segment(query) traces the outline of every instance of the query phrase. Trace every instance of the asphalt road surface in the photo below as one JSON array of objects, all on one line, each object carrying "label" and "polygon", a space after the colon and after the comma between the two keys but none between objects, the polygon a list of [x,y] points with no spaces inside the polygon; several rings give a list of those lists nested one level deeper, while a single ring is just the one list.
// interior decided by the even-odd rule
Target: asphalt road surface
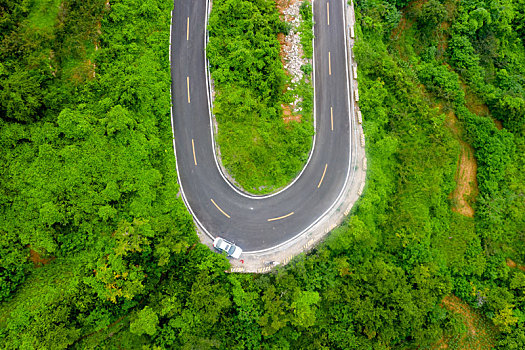
[{"label": "asphalt road surface", "polygon": [[218,167],[214,151],[209,110],[205,53],[206,16],[208,4],[206,0],[175,0],[171,36],[172,113],[179,180],[184,200],[198,225],[212,237],[220,236],[235,243],[246,252],[252,252],[270,249],[299,235],[316,222],[331,209],[342,192],[350,173],[351,139],[347,61],[345,46],[344,0],[314,0],[315,37],[314,60],[316,135],[313,150],[309,161],[301,174],[292,185],[277,193],[269,196],[252,196],[244,194],[234,188],[222,175]]}]

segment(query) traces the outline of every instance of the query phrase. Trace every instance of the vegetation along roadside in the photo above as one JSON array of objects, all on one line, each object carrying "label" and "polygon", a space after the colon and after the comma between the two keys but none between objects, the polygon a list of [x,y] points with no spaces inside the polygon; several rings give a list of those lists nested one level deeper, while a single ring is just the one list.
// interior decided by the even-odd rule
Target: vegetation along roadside
[{"label": "vegetation along roadside", "polygon": [[[313,126],[313,91],[311,83],[311,63],[306,63],[298,67],[288,63],[289,71],[285,71],[281,57],[282,53],[278,35],[289,34],[299,36],[304,49],[305,63],[312,58],[312,17],[310,1],[303,1],[295,24],[281,20],[274,0],[251,1],[247,0],[214,0],[209,22],[210,37],[207,49],[215,91],[214,113],[218,124],[217,140],[225,168],[243,189],[256,194],[262,194],[272,192],[286,185],[296,176],[304,166],[312,146]],[[293,121],[283,119],[283,115],[293,117]]]},{"label": "vegetation along roadside", "polygon": [[[354,55],[359,64],[360,105],[367,141],[367,189],[347,220],[314,250],[265,275],[225,273],[229,266],[227,259],[199,243],[190,217],[178,196],[171,140],[168,49],[171,2],[156,0],[27,0],[0,2],[0,255],[0,343],[4,349],[146,349],[488,349],[509,350],[525,348],[525,203],[524,74],[524,3],[519,0],[444,1],[356,0],[357,39]],[[476,178],[471,192],[455,190],[468,187],[462,158],[474,157],[478,166],[469,168]]]}]

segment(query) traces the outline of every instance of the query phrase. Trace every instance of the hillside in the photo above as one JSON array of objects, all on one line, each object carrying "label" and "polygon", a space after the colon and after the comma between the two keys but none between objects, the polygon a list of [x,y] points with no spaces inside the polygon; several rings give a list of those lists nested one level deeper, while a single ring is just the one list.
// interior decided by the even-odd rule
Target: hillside
[{"label": "hillside", "polygon": [[[128,349],[520,349],[525,348],[525,200],[525,2],[519,0],[444,1],[356,0],[357,38],[354,53],[359,65],[359,95],[367,143],[368,177],[364,194],[343,225],[335,229],[316,249],[265,275],[227,273],[229,260],[199,243],[191,217],[179,196],[170,125],[170,65],[168,56],[171,2],[162,0],[0,0],[0,291],[0,343],[7,349],[123,348]],[[269,11],[267,0],[237,0],[264,8]],[[266,103],[280,105],[277,86]],[[270,45],[278,45],[279,29],[274,28]]]}]

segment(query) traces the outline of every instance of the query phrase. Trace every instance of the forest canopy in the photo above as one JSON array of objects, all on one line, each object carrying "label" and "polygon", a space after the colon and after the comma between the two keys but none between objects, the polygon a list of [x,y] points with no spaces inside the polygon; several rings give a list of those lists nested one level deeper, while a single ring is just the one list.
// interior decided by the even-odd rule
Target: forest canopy
[{"label": "forest canopy", "polygon": [[[199,243],[191,218],[179,197],[170,126],[170,65],[168,56],[171,2],[156,0],[0,0],[0,327],[0,343],[7,349],[83,348],[354,349],[431,349],[446,343],[449,348],[464,349],[466,344],[480,348],[517,349],[525,348],[525,201],[524,76],[525,72],[524,3],[519,0],[446,1],[432,0],[418,2],[379,0],[355,0],[357,41],[353,49],[359,68],[359,107],[363,114],[368,163],[367,182],[364,194],[343,224],[313,250],[264,275],[226,273],[229,260]],[[275,37],[281,29],[270,0],[226,0],[213,3],[230,9],[209,22],[219,36],[249,23],[251,17],[237,23],[230,16],[248,8],[262,23],[266,50],[279,50]],[[280,97],[280,74],[276,69],[274,85],[254,86],[219,71],[229,56],[219,50],[214,54],[216,78],[227,90],[253,97],[253,111],[273,110]],[[456,194],[462,185],[472,189],[464,198]],[[238,33],[236,42],[249,39]]]}]

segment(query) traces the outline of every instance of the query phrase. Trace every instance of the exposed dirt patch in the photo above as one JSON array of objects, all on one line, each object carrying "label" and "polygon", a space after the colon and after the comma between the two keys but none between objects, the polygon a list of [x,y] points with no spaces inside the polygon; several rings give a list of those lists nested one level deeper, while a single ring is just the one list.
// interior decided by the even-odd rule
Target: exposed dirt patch
[{"label": "exposed dirt patch", "polygon": [[[289,76],[292,86],[286,84],[284,93],[292,89],[294,84],[301,80],[302,76],[302,72],[300,68],[303,63],[303,51],[300,42],[300,36],[297,30],[299,24],[300,16],[298,10],[302,0],[275,0],[276,6],[280,16],[280,19],[287,22],[291,25],[292,29],[288,35],[280,33],[276,36],[280,44],[280,57],[287,76]],[[301,114],[297,113],[300,109],[296,108],[301,101],[298,95],[293,103],[287,104],[281,104],[283,121],[287,123],[292,121],[301,122]]]},{"label": "exposed dirt patch", "polygon": [[406,8],[406,9],[410,9],[413,11],[421,11],[422,6],[429,0],[415,0],[417,1],[412,1]]},{"label": "exposed dirt patch", "polygon": [[281,106],[283,110],[283,118],[290,117],[292,114],[290,106],[286,104],[281,104]]},{"label": "exposed dirt patch", "polygon": [[30,249],[30,255],[29,259],[34,265],[37,268],[41,267],[49,263],[53,260],[55,259],[55,257],[43,258],[39,253],[32,249]]},{"label": "exposed dirt patch", "polygon": [[281,20],[285,20],[285,18],[284,11],[289,7],[298,1],[299,0],[276,0],[276,6],[280,14],[281,18]]},{"label": "exposed dirt patch", "polygon": [[496,128],[500,130],[503,129],[503,125],[501,121],[494,118],[492,118],[494,123],[496,127]]},{"label": "exposed dirt patch", "polygon": [[[281,104],[282,112],[283,110],[282,116],[284,123],[288,123],[292,121],[299,122],[301,121],[301,115],[292,113],[292,104]],[[286,54],[290,49],[290,43],[286,40],[284,33],[279,33],[277,37],[281,46],[280,55],[282,63],[285,67],[287,54]],[[284,94],[289,87],[289,85],[286,85],[283,92]],[[290,72],[285,68],[285,72],[289,77]]]},{"label": "exposed dirt patch", "polygon": [[[285,59],[286,57],[286,49],[290,48],[289,47],[289,43],[285,40],[285,35],[282,33],[278,33],[277,38],[280,44],[280,56],[283,67],[286,63]],[[288,70],[285,70],[285,72],[288,76],[289,74]]]},{"label": "exposed dirt patch", "polygon": [[479,350],[492,349],[495,344],[495,340],[496,330],[489,320],[478,314],[475,310],[462,300],[455,296],[451,295],[444,298],[442,302],[441,306],[453,313],[458,315],[466,327],[466,332],[458,335],[442,339],[431,348],[436,349],[445,349],[449,348],[449,344],[454,345],[454,349],[471,350]]},{"label": "exposed dirt patch", "polygon": [[446,124],[459,141],[461,149],[455,178],[457,185],[455,189],[449,196],[452,201],[452,210],[467,217],[474,217],[474,211],[472,204],[477,196],[478,192],[477,173],[477,162],[474,156],[474,150],[472,146],[466,142],[462,140],[457,118],[454,114],[449,113],[446,120]]},{"label": "exposed dirt patch", "polygon": [[301,122],[301,115],[295,115],[292,113],[291,106],[288,104],[281,104],[281,106],[283,110],[283,121],[286,123],[288,123],[292,121],[299,122]]},{"label": "exposed dirt patch", "polygon": [[438,51],[438,57],[443,57],[444,54],[448,47],[449,36],[447,34],[450,27],[450,23],[448,22],[443,22],[440,24],[440,28],[441,32],[439,36],[437,47]]},{"label": "exposed dirt patch", "polygon": [[511,268],[517,268],[522,271],[525,271],[525,266],[517,264],[517,263],[510,259],[507,259],[506,262],[507,266]]},{"label": "exposed dirt patch", "polygon": [[444,53],[448,48],[449,34],[449,30],[453,21],[454,23],[455,12],[456,14],[457,0],[447,0],[443,3],[447,13],[447,19],[440,24],[440,30],[441,32],[439,36],[438,44],[437,49],[438,47],[438,56],[443,58]]},{"label": "exposed dirt patch", "polygon": [[81,84],[96,77],[96,64],[89,59],[86,59],[83,63],[73,68],[71,72],[71,81],[77,84]]},{"label": "exposed dirt patch", "polygon": [[394,45],[399,53],[400,57],[405,61],[408,61],[409,56],[401,44],[401,38],[404,33],[413,26],[413,21],[408,21],[404,14],[402,16],[397,27],[393,29],[390,38],[393,42],[392,45]]},{"label": "exposed dirt patch", "polygon": [[[421,13],[423,6],[429,0],[418,0],[412,2],[402,9],[402,15],[398,24],[391,32],[390,38],[393,42],[392,44],[398,51],[401,58],[407,62],[413,54],[412,49],[418,52],[426,46],[417,43],[418,40],[425,42],[429,40],[428,38],[420,37],[421,33],[416,26],[416,31],[411,31],[412,27],[417,25],[417,19]],[[443,58],[448,47],[449,35],[449,31],[454,18],[456,4],[456,0],[446,0],[444,4],[447,12],[447,16],[444,21],[437,25],[432,35],[435,36],[437,47],[436,58]],[[407,42],[412,42],[412,40],[405,40],[405,33],[411,33],[408,35],[414,35],[417,39],[416,43],[409,44],[410,48],[407,49],[405,46]]]},{"label": "exposed dirt patch", "polygon": [[460,80],[460,85],[465,93],[466,107],[473,113],[480,116],[489,117],[492,119],[496,127],[500,130],[503,128],[502,122],[492,117],[488,107],[481,98],[472,91],[464,82]]},{"label": "exposed dirt patch", "polygon": [[460,85],[463,90],[465,94],[466,107],[473,113],[482,116],[489,116],[490,114],[489,110],[487,106],[481,98],[475,94],[465,82],[460,79]]}]

